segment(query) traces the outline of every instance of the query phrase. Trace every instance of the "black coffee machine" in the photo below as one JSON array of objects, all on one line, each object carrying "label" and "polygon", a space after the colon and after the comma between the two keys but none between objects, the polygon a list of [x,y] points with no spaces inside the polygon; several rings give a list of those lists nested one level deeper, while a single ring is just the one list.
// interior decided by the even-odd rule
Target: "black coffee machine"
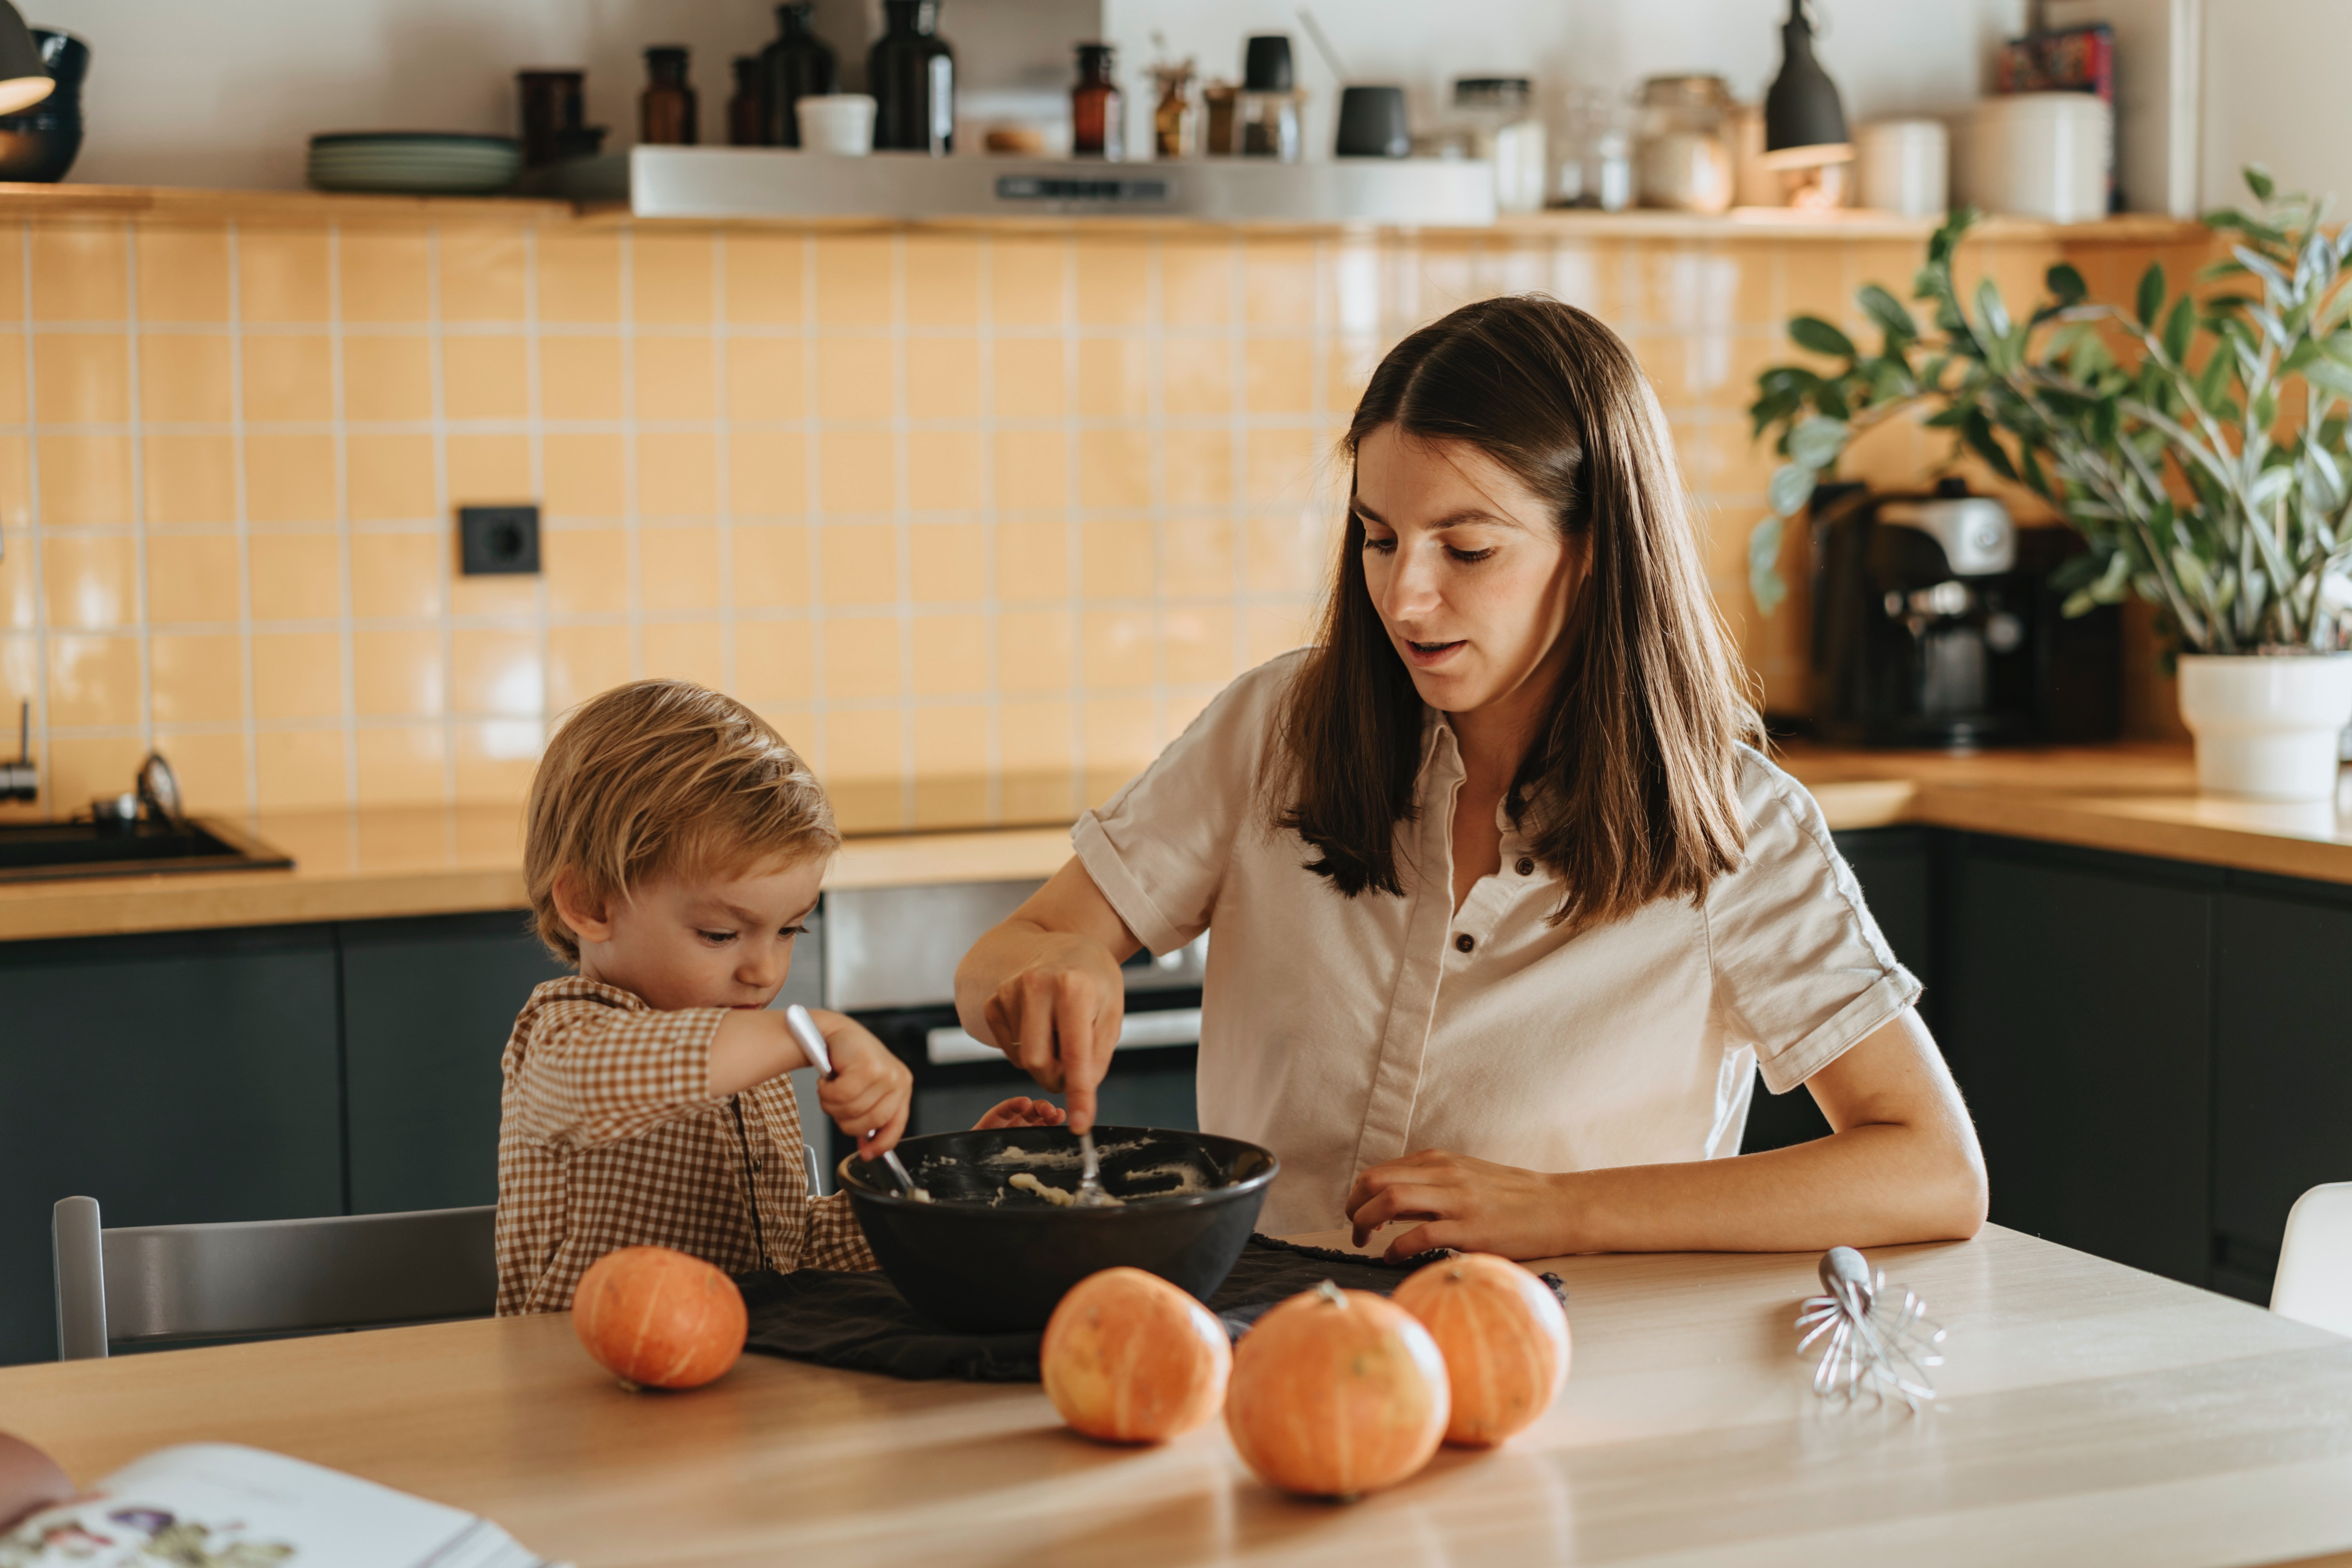
[{"label": "black coffee machine", "polygon": [[2117,733],[2120,711],[2120,627],[2111,605],[2069,620],[2049,574],[2081,543],[2064,528],[2018,529],[2000,501],[1969,493],[1964,480],[1946,479],[1930,494],[1872,494],[1862,485],[1822,486],[1813,502],[1813,730],[1822,739],[1849,744],[1964,750],[1990,745],[2111,740]]}]

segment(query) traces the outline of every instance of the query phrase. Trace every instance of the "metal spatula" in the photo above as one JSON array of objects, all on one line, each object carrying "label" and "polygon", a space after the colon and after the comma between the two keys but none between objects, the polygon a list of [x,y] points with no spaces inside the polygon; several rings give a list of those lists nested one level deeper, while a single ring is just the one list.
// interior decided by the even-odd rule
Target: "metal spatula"
[{"label": "metal spatula", "polygon": [[1090,1131],[1078,1133],[1082,1163],[1080,1184],[1075,1198],[1075,1206],[1090,1207],[1122,1206],[1119,1200],[1108,1193],[1100,1180],[1097,1152]]},{"label": "metal spatula", "polygon": [[[836,1076],[827,1044],[804,1006],[795,1004],[784,1008],[786,1025],[823,1078],[830,1079]],[[900,1184],[904,1194],[922,1204],[931,1202],[931,1194],[915,1183],[895,1150],[886,1152],[879,1157]],[[871,1159],[861,1151],[860,1159]]]}]

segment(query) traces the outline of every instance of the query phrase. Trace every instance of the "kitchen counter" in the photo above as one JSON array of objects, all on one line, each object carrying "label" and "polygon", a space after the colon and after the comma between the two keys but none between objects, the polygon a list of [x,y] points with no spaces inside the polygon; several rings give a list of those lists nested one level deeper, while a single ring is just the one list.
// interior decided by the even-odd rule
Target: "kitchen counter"
[{"label": "kitchen counter", "polygon": [[587,1564],[854,1563],[864,1568],[932,1568],[941,1563],[1114,1565],[1602,1563],[1811,1568],[1827,1562],[2196,1568],[2275,1563],[2352,1549],[2352,1341],[1996,1226],[1969,1243],[1887,1249],[1872,1259],[1919,1291],[1951,1336],[1933,1411],[1830,1408],[1811,1396],[1790,1325],[1800,1299],[1817,1290],[1812,1255],[1614,1256],[1545,1260],[1568,1280],[1575,1362],[1562,1401],[1536,1426],[1495,1452],[1444,1450],[1412,1481],[1349,1506],[1287,1500],[1248,1477],[1218,1424],[1158,1448],[1097,1447],[1064,1430],[1037,1386],[911,1383],[750,1355],[716,1385],[684,1394],[628,1394],[585,1358],[564,1316],[492,1320],[0,1371],[5,1423],[86,1482],[162,1444],[211,1439],[271,1447],[488,1515],[539,1552]]},{"label": "kitchen counter", "polygon": [[[2200,797],[2188,748],[2154,742],[1952,756],[1790,745],[1779,759],[1814,792],[1834,830],[1922,824],[2352,885],[2352,795],[2341,792],[2335,805],[2279,805]],[[261,816],[249,825],[265,840],[296,858],[292,870],[96,879],[48,883],[0,883],[0,941],[459,913],[523,908],[519,807],[457,806]],[[835,889],[1046,878],[1069,857],[1067,832],[1058,826],[856,838],[846,843],[826,882]]]}]

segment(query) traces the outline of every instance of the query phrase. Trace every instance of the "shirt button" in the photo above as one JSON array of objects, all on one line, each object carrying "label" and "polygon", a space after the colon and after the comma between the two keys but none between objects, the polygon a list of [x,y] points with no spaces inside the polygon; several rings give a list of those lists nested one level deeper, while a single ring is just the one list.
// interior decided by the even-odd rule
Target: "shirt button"
[{"label": "shirt button", "polygon": [[1524,877],[1532,875],[1536,869],[1536,863],[1532,858],[1521,857],[1516,861],[1515,869],[1517,874]]},{"label": "shirt button", "polygon": [[1475,939],[1468,933],[1458,933],[1454,940],[1454,945],[1460,952],[1470,953],[1475,946]]}]

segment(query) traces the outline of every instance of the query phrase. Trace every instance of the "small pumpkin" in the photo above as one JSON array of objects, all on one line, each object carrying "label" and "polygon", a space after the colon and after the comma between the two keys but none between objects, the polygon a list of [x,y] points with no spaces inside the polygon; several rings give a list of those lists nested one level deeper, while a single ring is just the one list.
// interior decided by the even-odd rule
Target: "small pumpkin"
[{"label": "small pumpkin", "polygon": [[1302,1495],[1347,1499],[1399,1483],[1419,1471],[1434,1453],[1446,1428],[1451,1399],[1444,1362],[1431,1334],[1408,1312],[1375,1293],[1340,1289],[1328,1280],[1315,1289],[1288,1299],[1268,1310],[1237,1346],[1226,1408],[1227,1427],[1241,1458],[1263,1479],[1280,1489]]},{"label": "small pumpkin", "polygon": [[638,1246],[617,1249],[598,1259],[582,1277],[572,1302],[573,1326],[582,1344],[598,1363],[617,1375],[625,1388],[688,1389],[706,1384],[726,1373],[740,1357],[747,1337],[748,1315],[741,1295],[728,1276],[709,1263],[667,1247]]},{"label": "small pumpkin", "polygon": [[1557,1398],[1570,1368],[1570,1338],[1566,1315],[1549,1288],[1527,1270],[1496,1255],[1466,1254],[1424,1266],[1400,1286],[1392,1300],[1427,1328],[1445,1360],[1453,1402],[1444,1440],[1460,1447],[1496,1446],[1537,1421]]},{"label": "small pumpkin", "polygon": [[1223,1401],[1234,1360],[1223,1327],[1192,1295],[1165,1279],[1131,1267],[1116,1267],[1087,1276],[1064,1296],[1045,1328],[1041,1347],[1041,1373],[1045,1392],[1066,1424],[1089,1437],[1118,1443],[1161,1443],[1197,1428],[1216,1414]]}]

